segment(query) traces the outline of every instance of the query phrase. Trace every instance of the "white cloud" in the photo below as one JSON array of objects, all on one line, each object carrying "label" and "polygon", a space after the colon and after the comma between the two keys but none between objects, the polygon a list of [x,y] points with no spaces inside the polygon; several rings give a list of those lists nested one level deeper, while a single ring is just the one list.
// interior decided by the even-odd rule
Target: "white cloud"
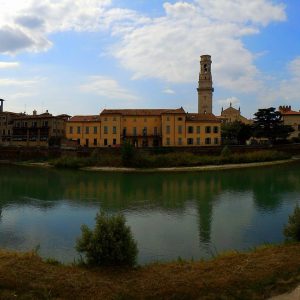
[{"label": "white cloud", "polygon": [[[264,87],[261,73],[255,65],[256,54],[248,50],[242,42],[242,38],[248,35],[258,34],[261,28],[272,22],[284,21],[286,17],[284,5],[277,0],[202,0],[178,1],[174,3],[167,2],[163,4],[164,14],[160,17],[151,18],[132,10],[113,7],[113,0],[0,0],[0,53],[9,54],[15,54],[21,51],[45,51],[53,45],[48,36],[56,32],[69,31],[91,31],[108,30],[117,40],[116,44],[106,52],[114,56],[124,67],[132,72],[132,79],[149,78],[155,78],[174,83],[195,82],[199,71],[199,56],[206,53],[211,54],[213,62],[213,77],[215,86],[245,93],[256,92]],[[100,77],[92,83],[101,85],[104,79]],[[124,100],[124,95],[130,98],[130,94],[124,93],[119,93]]]},{"label": "white cloud", "polygon": [[43,51],[48,49],[52,44],[48,39],[48,35],[53,32],[74,30],[75,31],[94,31],[99,29],[103,24],[101,17],[105,16],[105,9],[111,4],[111,0],[62,0],[58,1],[48,0],[0,0],[0,53],[8,54],[6,53],[14,54],[22,50],[33,51]]},{"label": "white cloud", "polygon": [[263,86],[262,80],[258,80],[260,73],[254,63],[256,56],[245,48],[241,38],[247,35],[259,33],[260,27],[275,21],[282,21],[286,18],[283,4],[275,4],[266,0],[237,0],[233,1],[225,0],[197,0],[189,2],[164,3],[165,16],[153,19],[142,26],[137,26],[119,33],[121,40],[112,50],[114,55],[125,68],[133,72],[132,79],[149,78],[158,78],[165,81],[177,83],[186,82],[195,82],[199,68],[199,54],[212,54],[214,79],[215,85],[240,92],[253,92]]},{"label": "white cloud", "polygon": [[175,91],[169,88],[168,88],[164,90],[163,89],[163,93],[168,94],[175,94]]},{"label": "white cloud", "polygon": [[231,104],[232,106],[236,106],[240,104],[240,102],[238,98],[233,96],[234,97],[230,97],[226,99],[218,100],[217,101],[218,104],[224,106],[224,108],[227,108]]},{"label": "white cloud", "polygon": [[32,85],[34,85],[39,81],[35,80],[23,80],[19,79],[5,78],[0,78],[0,86],[13,86],[28,87],[32,87]]},{"label": "white cloud", "polygon": [[0,61],[0,69],[3,69],[16,68],[20,66],[19,62],[6,62]]},{"label": "white cloud", "polygon": [[106,99],[112,99],[121,101],[124,100],[134,101],[138,98],[127,90],[121,87],[117,81],[111,78],[106,77],[102,76],[92,76],[88,78],[88,82],[80,86],[80,90],[83,92],[95,94],[104,97]]}]

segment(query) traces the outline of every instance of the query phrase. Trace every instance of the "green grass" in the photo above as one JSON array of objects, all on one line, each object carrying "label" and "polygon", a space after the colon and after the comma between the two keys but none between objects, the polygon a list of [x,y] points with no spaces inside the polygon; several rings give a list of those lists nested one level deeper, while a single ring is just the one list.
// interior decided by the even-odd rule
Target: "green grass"
[{"label": "green grass", "polygon": [[[262,151],[244,153],[228,153],[225,155],[214,156],[194,154],[187,152],[175,152],[164,154],[147,154],[139,152],[135,152],[134,156],[127,167],[140,168],[152,168],[175,167],[189,167],[196,166],[215,165],[236,164],[243,163],[264,162],[282,160],[292,158],[289,154],[282,152],[270,150],[264,150]],[[56,167],[61,168],[78,168],[91,166],[116,167],[123,167],[121,154],[102,154],[99,152],[94,152],[90,157],[78,158],[79,157],[65,156],[51,161],[50,163]]]}]

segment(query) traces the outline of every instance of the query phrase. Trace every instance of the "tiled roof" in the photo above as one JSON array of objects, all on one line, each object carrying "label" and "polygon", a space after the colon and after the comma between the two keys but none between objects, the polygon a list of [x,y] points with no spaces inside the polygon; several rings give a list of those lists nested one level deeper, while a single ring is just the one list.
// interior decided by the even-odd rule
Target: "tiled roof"
[{"label": "tiled roof", "polygon": [[74,116],[69,119],[68,122],[93,122],[100,121],[99,115],[86,115],[84,116]]},{"label": "tiled roof", "polygon": [[286,112],[282,111],[281,110],[281,114],[284,116],[285,115],[300,115],[300,112],[294,111],[290,110],[292,111],[284,111]]},{"label": "tiled roof", "polygon": [[101,113],[100,115],[115,114],[117,114],[129,116],[158,116],[162,114],[169,113],[173,114],[174,113],[185,113],[184,109],[182,107],[178,109],[104,109]]},{"label": "tiled roof", "polygon": [[220,122],[222,121],[213,114],[208,113],[204,114],[192,113],[187,113],[186,116],[186,120],[189,121],[201,121],[216,122]]}]

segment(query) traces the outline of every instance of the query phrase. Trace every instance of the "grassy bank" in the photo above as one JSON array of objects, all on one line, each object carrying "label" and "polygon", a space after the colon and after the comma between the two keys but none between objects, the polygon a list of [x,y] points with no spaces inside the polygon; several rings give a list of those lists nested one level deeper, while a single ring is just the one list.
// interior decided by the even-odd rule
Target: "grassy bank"
[{"label": "grassy bank", "polygon": [[209,261],[197,262],[185,262],[181,261],[163,264],[153,264],[133,269],[87,269],[76,266],[55,265],[50,259],[46,263],[34,253],[22,254],[0,251],[0,299],[125,299],[252,299],[263,299],[292,290],[300,281],[300,244],[288,244],[277,246],[269,246],[254,250],[249,253],[229,253]]},{"label": "grassy bank", "polygon": [[96,152],[89,157],[84,158],[72,157],[64,157],[51,161],[51,164],[56,167],[67,168],[79,168],[91,166],[106,167],[125,167],[140,168],[187,167],[211,165],[236,164],[241,163],[264,162],[289,159],[291,155],[283,152],[264,150],[265,151],[260,151],[245,153],[228,153],[216,156],[200,155],[185,152],[181,153],[177,152],[164,154],[158,154],[134,153],[130,159],[125,161],[121,154],[118,155],[106,154],[101,155]]}]

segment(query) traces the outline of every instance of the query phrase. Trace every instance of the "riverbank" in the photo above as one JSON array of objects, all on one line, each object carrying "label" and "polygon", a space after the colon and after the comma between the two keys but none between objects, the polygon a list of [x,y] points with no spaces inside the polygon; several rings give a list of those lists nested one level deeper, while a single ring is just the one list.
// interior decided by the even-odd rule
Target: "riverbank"
[{"label": "riverbank", "polygon": [[186,167],[159,168],[140,169],[138,168],[129,168],[103,167],[99,167],[95,166],[82,168],[80,169],[86,171],[107,172],[139,172],[143,173],[156,172],[192,172],[205,171],[228,170],[235,169],[250,168],[268,166],[292,163],[296,161],[300,161],[300,158],[293,158],[291,159],[275,161],[262,162],[252,163],[228,164],[220,165],[208,165],[204,166]]},{"label": "riverbank", "polygon": [[56,265],[52,260],[46,262],[34,253],[25,254],[0,251],[0,299],[7,299],[140,299],[264,299],[293,290],[300,281],[300,244],[289,244],[285,245],[261,247],[248,253],[241,253],[231,252],[209,261],[191,262],[179,261],[162,264],[156,263],[133,269],[88,269],[77,266]]},{"label": "riverbank", "polygon": [[[294,157],[290,159],[271,161],[264,162],[246,163],[232,164],[216,165],[212,165],[189,167],[183,167],[161,168],[135,168],[113,167],[107,167],[95,166],[85,167],[79,168],[79,170],[93,172],[116,172],[120,173],[124,172],[137,173],[167,172],[195,172],[208,171],[227,170],[236,169],[253,168],[260,167],[277,165],[286,164],[292,163],[296,161],[300,161],[300,157]],[[0,161],[0,164],[11,164],[21,166],[31,167],[54,168],[54,166],[48,162],[18,162]]]}]

